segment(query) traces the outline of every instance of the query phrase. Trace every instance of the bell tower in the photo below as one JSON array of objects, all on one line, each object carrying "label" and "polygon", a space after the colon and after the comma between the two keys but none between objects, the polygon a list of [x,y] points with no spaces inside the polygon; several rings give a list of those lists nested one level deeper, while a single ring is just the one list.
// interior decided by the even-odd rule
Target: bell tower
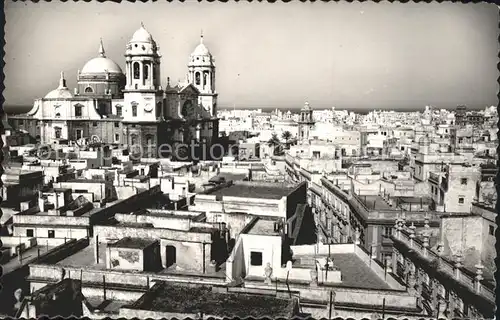
[{"label": "bell tower", "polygon": [[155,121],[161,118],[161,114],[163,102],[163,92],[161,87],[160,64],[161,56],[156,43],[151,35],[141,22],[141,27],[136,31],[127,45],[125,54],[126,62],[126,83],[124,93],[124,100],[125,108],[123,116],[124,120],[136,122],[141,121]]},{"label": "bell tower", "polygon": [[313,119],[312,113],[312,109],[310,107],[308,102],[306,102],[304,106],[301,110],[300,113],[300,117],[298,122],[299,126],[299,129],[298,140],[302,142],[303,143],[308,143],[310,137],[310,132],[312,129],[315,123]]},{"label": "bell tower", "polygon": [[207,112],[210,117],[216,117],[217,113],[217,95],[215,88],[215,61],[207,47],[205,47],[203,33],[200,37],[200,42],[191,55],[188,65],[188,82],[198,89],[200,93],[199,98],[199,103]]}]

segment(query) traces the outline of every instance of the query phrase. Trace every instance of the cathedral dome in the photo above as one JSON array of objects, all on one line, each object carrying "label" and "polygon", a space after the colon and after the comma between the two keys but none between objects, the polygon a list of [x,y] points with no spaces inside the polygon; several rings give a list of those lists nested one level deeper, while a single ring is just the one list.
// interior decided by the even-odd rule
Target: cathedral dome
[{"label": "cathedral dome", "polygon": [[61,76],[59,86],[58,88],[51,91],[45,96],[45,99],[68,99],[73,98],[73,95],[69,89],[67,88],[65,79],[64,78],[64,74],[65,73],[61,72]]},{"label": "cathedral dome", "polygon": [[119,65],[112,60],[106,57],[96,57],[87,62],[82,69],[81,73],[85,74],[90,73],[123,73]]},{"label": "cathedral dome", "polygon": [[81,71],[82,74],[110,73],[118,73],[123,74],[122,70],[119,65],[109,58],[106,57],[103,45],[102,40],[101,41],[99,51],[99,56],[90,60],[86,63]]}]

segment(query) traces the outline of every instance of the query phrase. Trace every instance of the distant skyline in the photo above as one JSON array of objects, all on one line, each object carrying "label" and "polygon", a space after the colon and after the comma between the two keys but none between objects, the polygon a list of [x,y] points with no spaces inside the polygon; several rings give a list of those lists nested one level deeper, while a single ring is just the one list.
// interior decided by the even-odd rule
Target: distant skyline
[{"label": "distant skyline", "polygon": [[188,57],[198,43],[201,29],[207,46],[216,59],[216,88],[219,94],[219,108],[269,108],[292,109],[301,108],[306,100],[315,109],[329,108],[359,110],[373,109],[422,110],[426,104],[448,109],[463,104],[471,108],[482,108],[498,104],[498,7],[491,4],[417,3],[307,3],[297,2],[272,4],[235,2],[222,3],[194,2],[121,3],[77,2],[9,2],[5,2],[5,25],[5,105],[31,106],[34,99],[43,97],[58,85],[60,71],[64,71],[68,86],[72,90],[76,85],[77,70],[98,54],[99,38],[103,39],[107,55],[123,68],[125,46],[142,21],[160,47],[162,58],[161,78],[164,87],[168,76],[174,84],[186,74]]}]

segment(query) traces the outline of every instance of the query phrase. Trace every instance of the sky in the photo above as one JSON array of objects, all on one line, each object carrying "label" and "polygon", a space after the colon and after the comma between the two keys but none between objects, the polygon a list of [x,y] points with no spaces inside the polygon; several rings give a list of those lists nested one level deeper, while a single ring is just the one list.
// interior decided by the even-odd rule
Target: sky
[{"label": "sky", "polygon": [[219,94],[218,108],[246,108],[273,107],[285,109],[300,108],[307,100],[313,108],[359,109],[384,108],[400,110],[423,109],[426,104],[442,108],[453,108],[462,103],[474,109],[497,105],[498,79],[498,8],[493,4],[427,3],[351,3],[299,2],[281,3],[237,2],[221,3],[188,1],[184,3],[163,1],[146,3],[52,2],[6,2],[5,91],[6,106],[29,106],[58,86],[60,72],[64,70],[69,88],[75,88],[77,71],[89,60],[98,55],[99,39],[103,39],[106,55],[124,68],[124,47],[142,22],[160,47],[162,57],[161,74],[163,87],[169,76],[172,83],[185,78],[189,56],[199,42],[201,29],[206,43],[216,61],[216,89]]}]

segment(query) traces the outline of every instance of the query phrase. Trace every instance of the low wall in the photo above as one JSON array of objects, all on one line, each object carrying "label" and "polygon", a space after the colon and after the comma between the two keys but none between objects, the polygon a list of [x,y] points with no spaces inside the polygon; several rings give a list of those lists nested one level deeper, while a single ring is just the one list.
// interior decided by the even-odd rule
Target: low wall
[{"label": "low wall", "polygon": [[[292,290],[298,292],[301,300],[304,299],[318,303],[324,304],[322,303],[328,304],[330,300],[330,291],[335,292],[335,303],[352,303],[353,301],[361,303],[371,307],[376,306],[382,307],[384,298],[387,305],[398,308],[416,308],[417,304],[417,299],[404,292],[389,290],[381,290],[354,288],[338,287],[326,287],[320,286],[315,288],[303,286],[304,287],[293,287]],[[258,282],[245,282],[245,288],[267,289],[271,291],[280,290],[287,290],[287,286],[283,284],[274,285],[271,287],[266,284]]]},{"label": "low wall", "polygon": [[181,241],[203,243],[212,243],[211,234],[209,233],[200,233],[177,230],[154,228],[144,228],[132,226],[94,226],[94,236],[98,236],[100,241],[106,243],[113,240],[118,240],[126,237],[139,238],[148,238],[169,239],[175,241]]},{"label": "low wall", "polygon": [[315,254],[326,255],[329,253],[333,254],[350,253],[354,253],[354,244],[334,244],[329,246],[324,244],[319,243],[321,244],[290,246],[294,256],[307,255],[313,255]]},{"label": "low wall", "polygon": [[304,281],[311,282],[312,278],[311,277],[311,272],[312,268],[293,268],[291,269],[289,274],[288,274],[288,270],[285,268],[280,268],[278,269],[273,271],[271,278],[286,279],[288,275],[288,278],[288,279],[292,281]]},{"label": "low wall", "polygon": [[120,285],[127,284],[129,288],[124,287],[123,291],[142,291],[150,286],[154,281],[158,281],[212,285],[224,285],[225,279],[206,276],[171,274],[163,274],[143,272],[139,273],[134,273],[129,271],[111,270],[100,270],[89,267],[77,267],[41,264],[31,264],[29,267],[29,280],[35,283],[46,282],[57,282],[61,280],[63,273],[65,278],[77,280],[81,279],[83,284],[88,284],[91,286],[101,285],[104,277],[106,283],[110,285]]},{"label": "low wall", "polygon": [[[200,317],[195,313],[176,313],[156,311],[144,310],[134,309],[121,307],[119,310],[119,318],[126,318],[130,319],[134,318],[143,319],[167,319],[172,318],[182,319],[189,318],[193,319],[197,319]],[[204,317],[209,318],[205,314]]]},{"label": "low wall", "polygon": [[89,217],[59,216],[54,216],[37,214],[35,215],[16,215],[12,216],[14,224],[25,224],[48,225],[70,225],[85,226],[89,225]]}]

